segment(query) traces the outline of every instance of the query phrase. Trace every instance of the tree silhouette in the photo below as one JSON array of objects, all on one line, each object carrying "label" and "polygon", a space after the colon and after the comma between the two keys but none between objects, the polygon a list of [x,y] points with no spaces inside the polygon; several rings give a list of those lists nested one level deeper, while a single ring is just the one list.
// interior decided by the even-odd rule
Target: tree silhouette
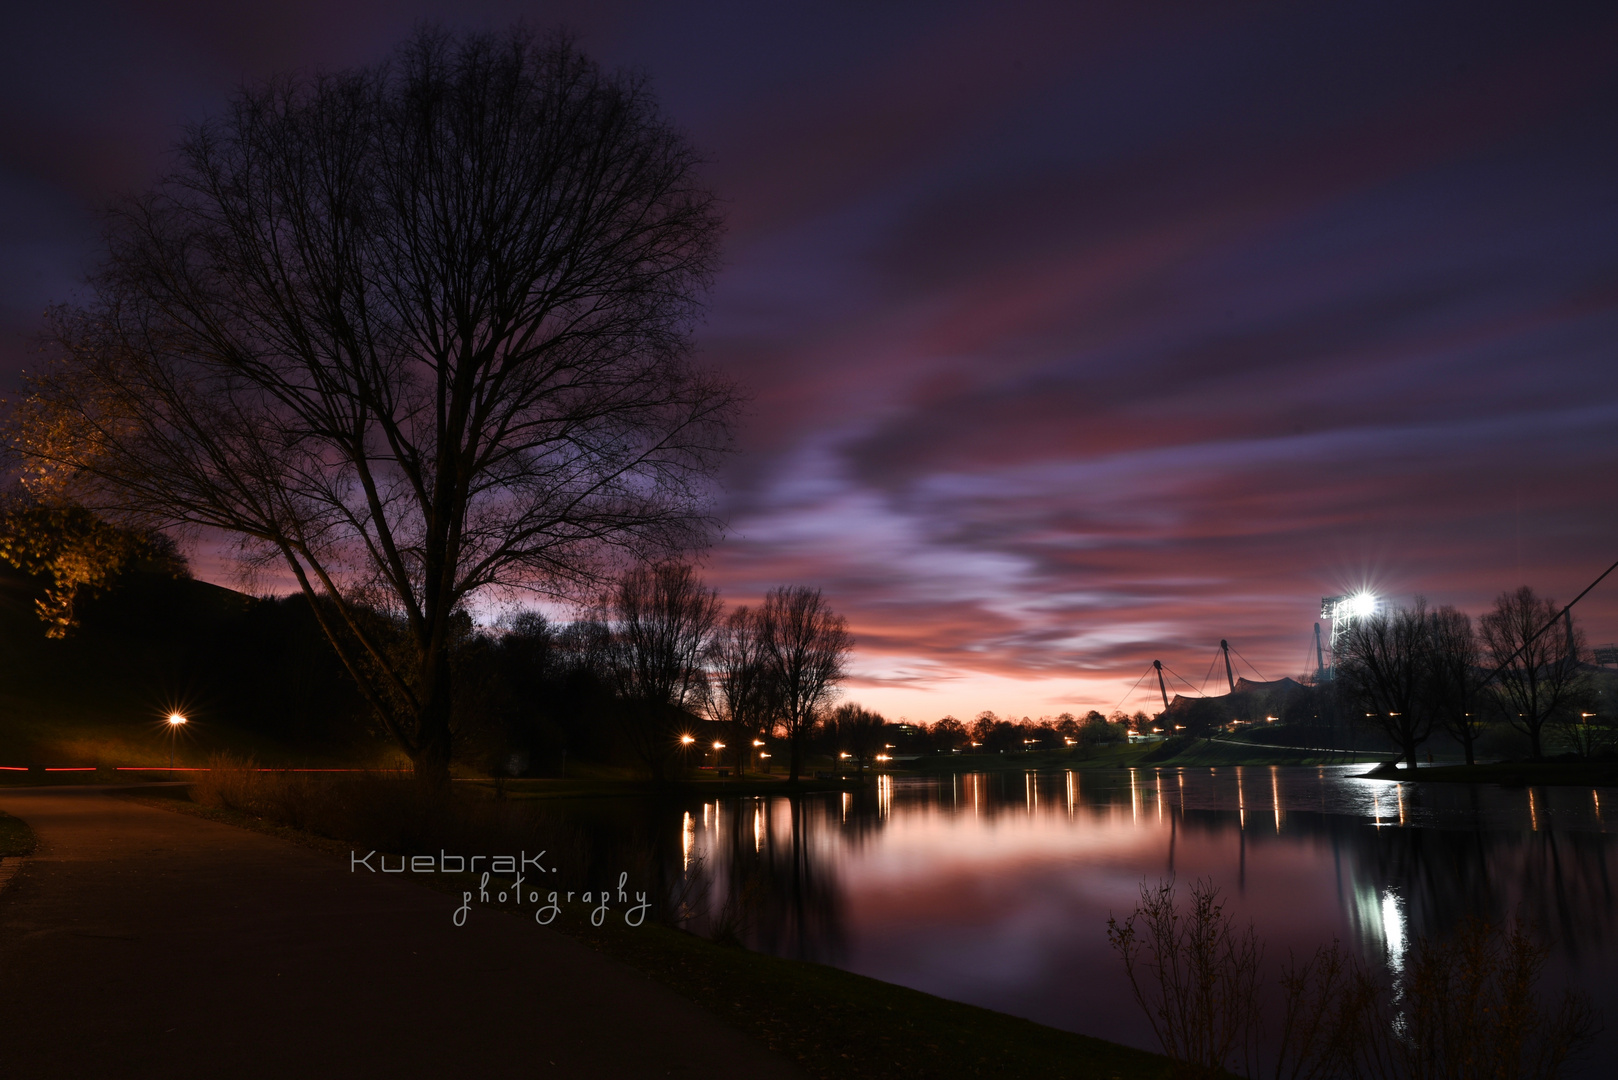
[{"label": "tree silhouette", "polygon": [[115,518],[227,534],[247,558],[281,563],[299,583],[377,716],[432,784],[446,780],[452,749],[451,618],[480,590],[562,590],[602,578],[616,553],[650,558],[705,542],[707,484],[728,440],[735,390],[688,362],[690,327],[715,266],[719,224],[713,196],[696,180],[697,156],[659,111],[643,80],[604,73],[561,35],[540,39],[523,30],[464,36],[418,30],[385,65],[274,81],[240,91],[223,117],[193,129],[178,148],[176,171],[152,191],[114,210],[93,301],[52,315],[60,357],[32,381],[10,431],[35,488],[54,487]]}]

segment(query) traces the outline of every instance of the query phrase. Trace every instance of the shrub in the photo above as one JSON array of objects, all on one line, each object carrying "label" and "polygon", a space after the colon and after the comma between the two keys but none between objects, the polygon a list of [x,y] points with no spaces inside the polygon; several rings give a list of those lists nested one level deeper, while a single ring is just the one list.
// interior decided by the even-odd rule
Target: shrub
[{"label": "shrub", "polygon": [[[1334,942],[1301,965],[1290,959],[1278,979],[1283,1003],[1280,1026],[1269,1052],[1269,1073],[1280,1080],[1554,1080],[1597,1031],[1596,1017],[1586,998],[1569,990],[1547,1005],[1537,988],[1547,950],[1516,920],[1503,928],[1474,918],[1462,922],[1447,940],[1418,940],[1397,979],[1368,968]],[[1109,918],[1109,940],[1122,956],[1127,976],[1163,1050],[1183,1077],[1260,1076],[1259,1049],[1263,1031],[1258,989],[1263,947],[1252,926],[1238,931],[1210,881],[1193,884],[1189,906],[1182,912],[1172,884],[1141,888],[1141,905],[1121,924]]]},{"label": "shrub", "polygon": [[1257,998],[1258,970],[1263,950],[1252,927],[1238,931],[1218,900],[1218,891],[1210,882],[1200,881],[1192,886],[1190,909],[1180,912],[1172,882],[1152,889],[1142,885],[1140,906],[1121,925],[1115,918],[1108,921],[1108,939],[1121,956],[1136,999],[1144,1011],[1165,1056],[1170,1057],[1185,1075],[1215,1077],[1250,1056],[1258,1018]]}]

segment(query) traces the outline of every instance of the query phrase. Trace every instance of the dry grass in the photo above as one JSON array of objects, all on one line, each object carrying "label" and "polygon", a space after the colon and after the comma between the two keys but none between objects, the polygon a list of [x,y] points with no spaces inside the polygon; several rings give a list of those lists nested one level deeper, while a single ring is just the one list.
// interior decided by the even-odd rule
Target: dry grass
[{"label": "dry grass", "polygon": [[191,788],[192,799],[200,805],[233,810],[333,839],[364,844],[383,852],[418,853],[444,848],[461,851],[532,845],[540,839],[541,824],[535,816],[514,811],[511,804],[443,790],[433,792],[410,777],[384,773],[343,774],[340,778],[322,774],[260,771],[254,759],[217,753],[209,761],[209,771],[197,774]]},{"label": "dry grass", "polygon": [[1171,884],[1142,888],[1141,905],[1122,923],[1109,919],[1109,938],[1121,957],[1136,997],[1179,1077],[1272,1076],[1279,1080],[1553,1080],[1598,1031],[1597,1019],[1587,1000],[1569,990],[1547,1003],[1538,990],[1547,950],[1520,922],[1501,927],[1477,920],[1465,920],[1448,939],[1417,941],[1397,979],[1368,968],[1335,943],[1301,965],[1290,960],[1278,978],[1284,1004],[1269,1052],[1261,1052],[1265,1030],[1260,990],[1263,947],[1252,927],[1238,930],[1209,881],[1191,887],[1189,903],[1182,907]]}]

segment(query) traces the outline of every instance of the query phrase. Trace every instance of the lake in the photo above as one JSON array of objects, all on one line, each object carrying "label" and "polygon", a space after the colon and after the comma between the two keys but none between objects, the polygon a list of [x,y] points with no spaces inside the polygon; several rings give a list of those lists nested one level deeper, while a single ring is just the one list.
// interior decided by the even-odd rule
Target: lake
[{"label": "lake", "polygon": [[[662,828],[680,830],[674,887],[689,927],[772,953],[815,961],[1058,1027],[1156,1049],[1106,936],[1107,917],[1132,912],[1143,884],[1210,879],[1241,923],[1254,923],[1271,959],[1309,952],[1336,939],[1396,971],[1412,943],[1474,915],[1500,922],[1517,913],[1552,944],[1543,986],[1588,990],[1611,1024],[1618,1024],[1614,978],[1618,852],[1606,822],[1618,809],[1618,789],[1412,784],[1361,779],[1361,766],[1152,768],[881,779],[858,793],[718,800],[671,809]],[[1591,1057],[1606,1057],[1618,1044],[1609,1032]]]}]

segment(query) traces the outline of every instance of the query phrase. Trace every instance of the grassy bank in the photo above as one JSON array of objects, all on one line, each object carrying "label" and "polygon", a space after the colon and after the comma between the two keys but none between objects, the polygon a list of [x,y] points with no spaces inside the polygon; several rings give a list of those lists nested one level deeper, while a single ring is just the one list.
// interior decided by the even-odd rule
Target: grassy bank
[{"label": "grassy bank", "polygon": [[850,790],[874,779],[874,773],[862,778],[850,776],[837,780],[801,778],[795,786],[783,776],[751,776],[740,778],[693,778],[658,784],[647,780],[594,778],[574,780],[553,779],[469,780],[467,786],[510,799],[527,800],[629,798],[693,796],[707,798],[794,794]]},{"label": "grassy bank", "polygon": [[968,754],[934,755],[916,760],[906,771],[919,775],[980,772],[1194,766],[1247,766],[1379,763],[1387,760],[1389,755],[1260,745],[1224,738],[1196,740],[1182,745],[1158,743],[1120,744],[1090,748],[998,754]]},{"label": "grassy bank", "polygon": [[33,832],[26,823],[0,810],[0,859],[27,856],[35,850],[37,842]]},{"label": "grassy bank", "polygon": [[905,763],[904,769],[895,771],[920,775],[943,775],[955,773],[1044,770],[1124,768],[1140,764],[1151,744],[1131,744],[1118,743],[1104,746],[998,754],[975,753],[927,755]]},{"label": "grassy bank", "polygon": [[1168,1077],[1171,1064],[1162,1057],[989,1010],[948,1000],[818,964],[788,960],[714,944],[695,936],[659,926],[595,930],[583,924],[564,930],[590,946],[641,971],[800,1063],[813,1076],[829,1078],[1003,1078],[1039,1077],[1108,1080]]},{"label": "grassy bank", "polygon": [[1234,740],[1199,740],[1176,753],[1159,760],[1145,759],[1144,764],[1163,766],[1234,766],[1375,764],[1389,760],[1386,754],[1358,754],[1342,751],[1323,751],[1315,749],[1257,745]]},{"label": "grassy bank", "polygon": [[[1171,1072],[1166,1058],[977,1007],[954,1002],[818,964],[782,959],[723,945],[661,925],[592,929],[585,914],[565,911],[554,927],[601,953],[637,969],[794,1060],[815,1077],[1009,1078],[1031,1076],[1093,1080],[1164,1080]],[[204,806],[192,801],[190,787],[132,788],[118,793],[144,803],[280,837],[334,855],[346,857],[350,842],[285,824],[272,809],[278,797],[272,791],[262,796],[267,813],[255,813],[226,805]],[[454,875],[423,875],[419,881],[454,893],[466,885]],[[474,797],[471,814],[475,820],[486,814],[492,802]],[[350,808],[341,812],[363,826],[367,817]],[[577,781],[574,793],[589,792],[588,781]],[[367,837],[350,838],[371,847]],[[395,816],[401,807],[383,807]],[[332,813],[329,824],[343,819]]]},{"label": "grassy bank", "polygon": [[1375,778],[1405,782],[1488,783],[1512,787],[1537,786],[1618,786],[1618,762],[1578,761],[1574,762],[1502,763],[1421,767],[1413,771],[1401,769],[1376,772]]}]

